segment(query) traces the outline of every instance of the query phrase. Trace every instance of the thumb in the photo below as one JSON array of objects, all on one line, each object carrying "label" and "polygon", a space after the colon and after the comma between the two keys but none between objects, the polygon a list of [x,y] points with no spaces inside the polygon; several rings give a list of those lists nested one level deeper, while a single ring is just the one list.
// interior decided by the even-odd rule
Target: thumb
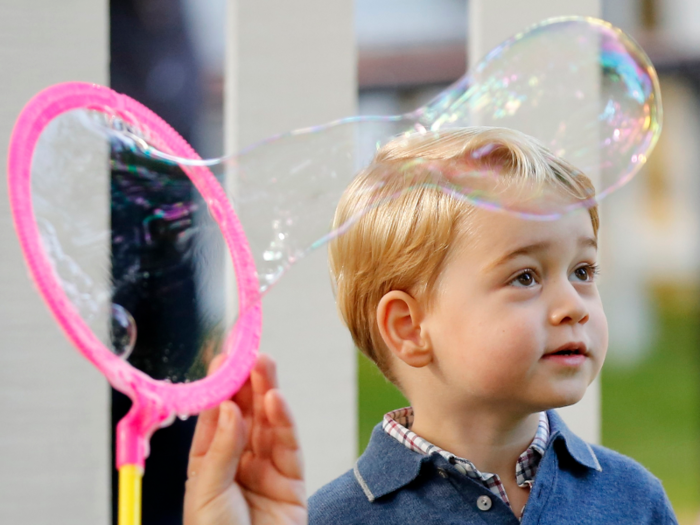
[{"label": "thumb", "polygon": [[233,482],[241,455],[244,449],[246,438],[245,423],[239,408],[236,404],[230,401],[223,401],[219,408],[219,416],[216,431],[210,446],[201,464],[201,471],[198,475],[199,479],[199,490],[212,494],[220,494],[229,488]]}]

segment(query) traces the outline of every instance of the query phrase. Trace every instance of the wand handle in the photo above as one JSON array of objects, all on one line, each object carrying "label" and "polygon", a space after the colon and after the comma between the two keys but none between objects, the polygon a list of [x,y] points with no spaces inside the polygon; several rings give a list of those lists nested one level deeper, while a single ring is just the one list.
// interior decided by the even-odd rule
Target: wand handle
[{"label": "wand handle", "polygon": [[127,464],[120,467],[119,472],[118,521],[118,525],[141,525],[142,485],[143,470],[136,465]]},{"label": "wand handle", "polygon": [[135,397],[131,408],[118,424],[116,431],[116,465],[119,471],[118,520],[118,525],[141,525],[142,501],[142,482],[145,466],[145,460],[149,452],[149,440],[154,431],[172,418],[157,400],[145,396]]}]

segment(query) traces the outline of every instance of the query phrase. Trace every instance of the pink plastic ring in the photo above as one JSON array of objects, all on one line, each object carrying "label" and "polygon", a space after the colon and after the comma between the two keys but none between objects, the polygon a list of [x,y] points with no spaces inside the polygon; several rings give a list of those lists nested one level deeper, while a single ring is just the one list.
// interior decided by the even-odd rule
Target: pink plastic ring
[{"label": "pink plastic ring", "polygon": [[148,133],[149,140],[154,147],[177,156],[195,159],[200,158],[187,142],[164,121],[145,106],[126,96],[99,85],[71,82],[52,86],[39,93],[25,106],[16,123],[11,137],[8,162],[9,193],[13,218],[25,259],[38,289],[58,323],[72,342],[107,378],[114,387],[129,396],[133,402],[132,412],[120,423],[121,428],[118,432],[118,465],[135,464],[142,466],[148,451],[148,440],[153,431],[175,414],[191,415],[216,405],[236,393],[247,379],[255,363],[261,330],[261,312],[258,280],[251,251],[241,225],[224,191],[209,169],[203,167],[181,166],[202,196],[221,231],[232,259],[237,279],[240,317],[224,342],[224,353],[228,356],[214,374],[192,383],[176,384],[155,380],[112,353],[90,329],[66,295],[43,247],[34,214],[31,191],[31,171],[33,154],[41,133],[53,119],[66,112],[78,109],[107,110]]}]

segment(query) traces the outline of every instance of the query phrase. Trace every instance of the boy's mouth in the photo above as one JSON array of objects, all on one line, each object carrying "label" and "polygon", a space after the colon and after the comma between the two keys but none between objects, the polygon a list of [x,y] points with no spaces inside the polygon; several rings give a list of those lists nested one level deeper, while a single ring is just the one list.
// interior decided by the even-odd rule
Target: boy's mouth
[{"label": "boy's mouth", "polygon": [[579,342],[571,342],[565,344],[554,350],[549,352],[545,353],[544,358],[558,356],[575,356],[579,355],[584,357],[588,355],[588,351],[585,343]]}]

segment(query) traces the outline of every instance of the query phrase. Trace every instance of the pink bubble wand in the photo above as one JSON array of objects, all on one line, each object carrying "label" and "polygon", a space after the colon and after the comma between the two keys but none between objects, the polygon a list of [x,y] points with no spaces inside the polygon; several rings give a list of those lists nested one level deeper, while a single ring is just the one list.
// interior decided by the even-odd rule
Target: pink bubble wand
[{"label": "pink bubble wand", "polygon": [[130,397],[133,405],[128,413],[118,424],[116,434],[116,465],[120,472],[119,525],[140,524],[141,500],[141,480],[149,450],[149,440],[154,431],[170,422],[176,414],[196,414],[229,398],[244,384],[254,365],[261,333],[261,312],[259,286],[252,254],[241,225],[222,188],[208,168],[200,166],[184,166],[183,170],[199,192],[220,229],[233,262],[238,286],[240,318],[225,338],[223,352],[226,356],[219,368],[210,376],[191,383],[176,384],[155,380],[117,356],[105,346],[88,326],[61,286],[59,277],[42,243],[34,211],[31,189],[31,173],[34,151],[42,132],[53,119],[72,110],[83,109],[107,112],[144,131],[154,147],[173,155],[190,159],[199,159],[194,150],[175,130],[149,109],[129,97],[102,86],[84,83],[71,82],[52,86],[40,92],[25,106],[16,123],[11,137],[8,161],[8,180],[11,209],[22,250],[32,278],[54,317],[68,338],[82,354],[102,372],[114,388]]}]

